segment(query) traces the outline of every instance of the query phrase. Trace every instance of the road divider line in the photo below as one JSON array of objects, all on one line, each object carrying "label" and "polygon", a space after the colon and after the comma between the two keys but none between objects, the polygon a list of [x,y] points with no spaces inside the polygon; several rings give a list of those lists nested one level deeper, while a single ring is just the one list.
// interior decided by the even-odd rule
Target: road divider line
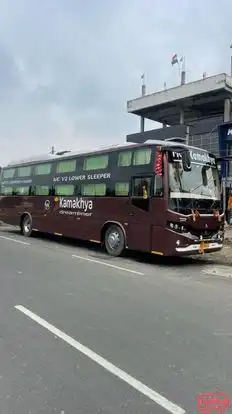
[{"label": "road divider line", "polygon": [[118,270],[127,272],[135,274],[142,276],[144,276],[144,273],[139,272],[132,269],[130,269],[122,267],[108,263],[106,263],[106,262],[94,259],[91,259],[87,257],[75,255],[72,255],[73,258],[78,258],[76,259],[84,260],[95,263],[110,267],[114,268]]},{"label": "road divider line", "polygon": [[4,236],[1,236],[0,234],[0,238],[6,240],[21,244],[26,245],[31,245],[31,243],[26,242],[16,239]]},{"label": "road divider line", "polygon": [[46,321],[39,316],[29,310],[22,305],[18,305],[14,307],[19,311],[38,324],[46,329],[54,335],[58,337],[71,346],[105,369],[105,370],[109,372],[123,381],[168,411],[173,414],[184,414],[185,410],[179,406],[173,403],[154,390],[150,388],[138,380],[116,366],[87,347],[83,345],[74,339]]}]

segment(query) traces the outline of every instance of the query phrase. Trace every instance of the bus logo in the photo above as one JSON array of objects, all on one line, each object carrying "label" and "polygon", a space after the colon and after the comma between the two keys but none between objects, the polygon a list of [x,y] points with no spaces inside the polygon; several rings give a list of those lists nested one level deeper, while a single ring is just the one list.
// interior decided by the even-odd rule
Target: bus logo
[{"label": "bus logo", "polygon": [[197,408],[199,413],[206,414],[211,414],[215,413],[220,414],[226,414],[226,413],[229,409],[231,405],[231,401],[229,396],[227,394],[219,392],[214,392],[216,393],[211,393],[199,395],[197,399]]},{"label": "bus logo", "polygon": [[77,197],[74,199],[69,199],[62,197],[60,197],[59,202],[59,208],[64,209],[73,209],[82,210],[85,212],[86,212],[93,209],[93,201],[88,199],[79,198]]}]

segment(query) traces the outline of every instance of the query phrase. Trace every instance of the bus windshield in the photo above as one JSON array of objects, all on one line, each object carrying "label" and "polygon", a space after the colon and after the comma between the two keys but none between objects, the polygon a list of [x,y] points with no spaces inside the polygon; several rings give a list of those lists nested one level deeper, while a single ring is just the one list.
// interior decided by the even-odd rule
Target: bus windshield
[{"label": "bus windshield", "polygon": [[191,164],[191,171],[184,171],[181,162],[169,162],[169,192],[170,198],[180,198],[205,199],[220,200],[220,189],[219,176],[217,168],[215,167],[194,163]]}]

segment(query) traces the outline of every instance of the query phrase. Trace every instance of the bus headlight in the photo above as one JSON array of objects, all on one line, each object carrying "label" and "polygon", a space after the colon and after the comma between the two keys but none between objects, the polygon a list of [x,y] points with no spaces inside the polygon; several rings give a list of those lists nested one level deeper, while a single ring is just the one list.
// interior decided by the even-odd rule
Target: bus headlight
[{"label": "bus headlight", "polygon": [[178,223],[168,222],[168,227],[169,225],[170,229],[177,231],[175,232],[183,233],[187,231],[185,227],[182,225]]}]

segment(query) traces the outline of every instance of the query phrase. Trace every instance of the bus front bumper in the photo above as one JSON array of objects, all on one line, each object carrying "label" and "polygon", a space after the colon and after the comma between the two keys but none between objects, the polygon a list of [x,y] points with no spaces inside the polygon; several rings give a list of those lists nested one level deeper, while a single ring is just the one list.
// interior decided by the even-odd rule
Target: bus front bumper
[{"label": "bus front bumper", "polygon": [[177,253],[182,254],[187,254],[191,255],[192,254],[199,254],[208,253],[220,250],[222,249],[223,245],[222,241],[202,241],[202,242],[191,244],[184,246],[177,246],[175,249]]}]

